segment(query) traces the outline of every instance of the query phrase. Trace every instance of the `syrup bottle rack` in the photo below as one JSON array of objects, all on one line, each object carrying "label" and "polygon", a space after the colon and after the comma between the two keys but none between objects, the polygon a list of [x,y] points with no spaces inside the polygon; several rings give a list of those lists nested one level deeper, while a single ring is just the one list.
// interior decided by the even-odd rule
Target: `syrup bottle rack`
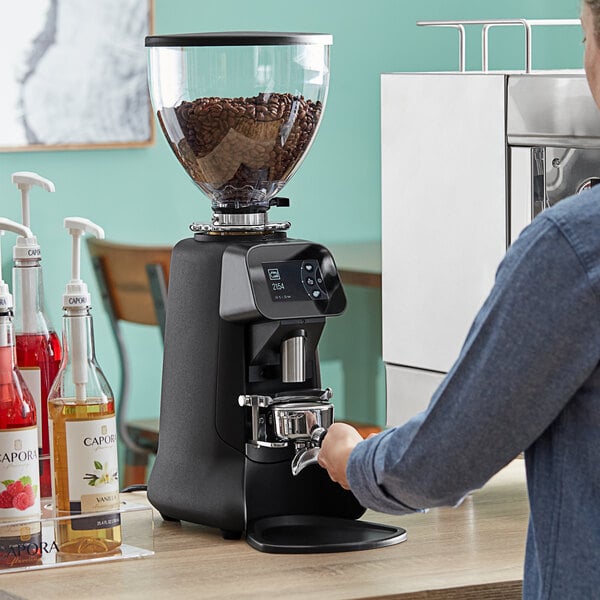
[{"label": "syrup bottle rack", "polygon": [[[34,556],[41,549],[40,556],[31,562],[11,562],[7,556],[0,566],[0,585],[2,574],[51,568],[71,566],[152,556],[154,552],[154,524],[152,507],[146,504],[139,504],[125,499],[129,494],[121,494],[121,501],[119,509],[112,509],[107,512],[85,513],[58,517],[54,516],[50,498],[42,499],[42,514],[39,522],[41,533],[41,545],[23,540],[23,548]],[[64,554],[58,551],[55,535],[57,527],[63,522],[75,522],[80,519],[89,519],[91,514],[99,518],[105,515],[114,516],[115,511],[119,513],[122,538],[122,545],[111,553],[87,554]],[[3,521],[0,525],[0,529],[8,530],[23,527],[29,528],[37,522],[29,519],[21,521],[17,520],[11,522]]]}]

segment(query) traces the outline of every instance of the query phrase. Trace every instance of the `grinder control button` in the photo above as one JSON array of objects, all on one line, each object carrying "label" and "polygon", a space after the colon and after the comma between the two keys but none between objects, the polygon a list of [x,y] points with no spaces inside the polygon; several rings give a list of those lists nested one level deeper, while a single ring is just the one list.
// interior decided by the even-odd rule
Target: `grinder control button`
[{"label": "grinder control button", "polygon": [[302,261],[302,282],[307,293],[313,300],[323,300],[329,297],[326,289],[323,285],[323,278],[318,261],[314,259],[310,259]]}]

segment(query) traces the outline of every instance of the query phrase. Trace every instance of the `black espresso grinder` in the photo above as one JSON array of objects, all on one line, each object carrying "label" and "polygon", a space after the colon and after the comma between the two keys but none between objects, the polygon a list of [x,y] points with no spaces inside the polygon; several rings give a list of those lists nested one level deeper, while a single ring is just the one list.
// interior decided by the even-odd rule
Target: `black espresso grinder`
[{"label": "black espresso grinder", "polygon": [[183,520],[219,528],[227,538],[245,537],[257,549],[270,552],[313,552],[377,547],[403,540],[404,530],[356,521],[365,511],[353,495],[332,482],[316,462],[320,443],[334,417],[330,389],[322,387],[317,347],[327,317],[342,314],[347,302],[333,258],[324,246],[286,237],[290,223],[270,223],[267,218],[269,207],[287,205],[287,201],[276,197],[298,167],[314,139],[322,117],[328,89],[330,34],[236,32],[147,36],[152,101],[163,132],[184,169],[212,202],[212,223],[191,225],[194,236],[180,241],[173,250],[168,293],[158,453],[148,483],[148,498],[166,519]]}]

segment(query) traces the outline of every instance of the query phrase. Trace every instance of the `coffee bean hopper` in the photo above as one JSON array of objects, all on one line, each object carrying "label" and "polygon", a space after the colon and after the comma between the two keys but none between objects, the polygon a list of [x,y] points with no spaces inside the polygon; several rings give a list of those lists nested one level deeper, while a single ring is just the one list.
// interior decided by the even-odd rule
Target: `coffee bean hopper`
[{"label": "coffee bean hopper", "polygon": [[333,419],[332,390],[322,387],[317,346],[327,318],[342,313],[347,303],[332,255],[322,245],[286,237],[290,223],[271,223],[267,217],[270,206],[288,206],[288,201],[277,196],[301,163],[321,123],[329,82],[329,52],[333,37],[323,34],[242,32],[147,36],[152,101],[162,130],[183,168],[212,203],[212,222],[190,225],[194,235],[179,242],[173,249],[167,308],[158,454],[149,479],[147,496],[165,519],[183,520],[219,528],[225,538],[239,538],[243,533],[253,547],[266,552],[318,552],[362,549],[388,545],[404,540],[405,530],[356,521],[365,511],[352,494],[331,481],[324,470],[315,464],[320,443]]}]

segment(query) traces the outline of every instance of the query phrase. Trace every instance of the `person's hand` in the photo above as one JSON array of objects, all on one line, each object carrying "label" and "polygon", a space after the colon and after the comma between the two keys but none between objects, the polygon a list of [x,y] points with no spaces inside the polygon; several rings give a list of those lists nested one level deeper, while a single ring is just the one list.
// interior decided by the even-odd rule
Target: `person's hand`
[{"label": "person's hand", "polygon": [[334,423],[328,428],[327,433],[324,438],[318,456],[318,464],[327,470],[329,476],[333,481],[338,483],[345,489],[350,489],[346,476],[346,468],[349,456],[355,446],[364,439],[356,429],[349,425],[344,423]]}]

